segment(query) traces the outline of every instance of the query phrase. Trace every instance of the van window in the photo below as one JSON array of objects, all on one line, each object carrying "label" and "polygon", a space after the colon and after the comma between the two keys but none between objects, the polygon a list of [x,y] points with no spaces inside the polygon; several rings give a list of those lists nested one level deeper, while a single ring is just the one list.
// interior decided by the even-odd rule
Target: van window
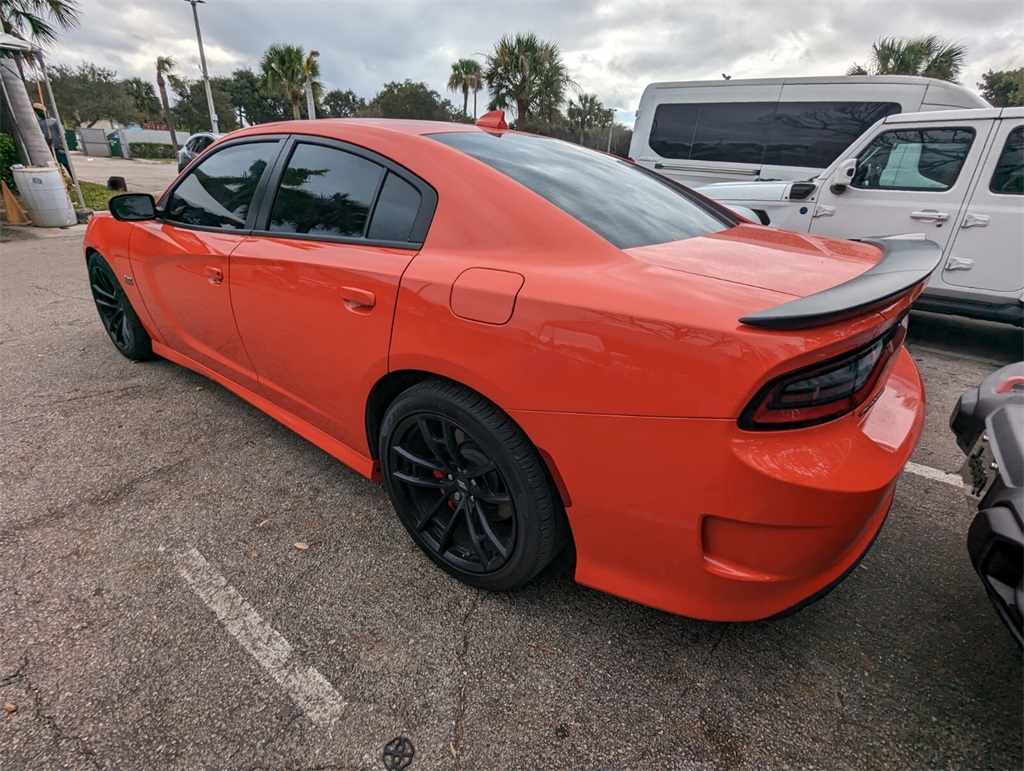
[{"label": "van window", "polygon": [[994,193],[1001,194],[1024,195],[1024,126],[1019,126],[1010,131],[997,163],[990,185],[990,190]]},{"label": "van window", "polygon": [[815,102],[748,102],[660,104],[655,111],[649,140],[650,148],[662,158],[818,168],[825,168],[858,137],[878,120],[901,111],[900,104],[892,102]]},{"label": "van window", "polygon": [[900,129],[880,134],[858,158],[857,170],[851,183],[854,188],[943,191],[951,188],[959,175],[974,138],[974,130],[965,128],[943,129]]},{"label": "van window", "polygon": [[779,104],[774,117],[763,162],[767,165],[819,167],[826,168],[848,147],[869,128],[884,117],[901,112],[898,102],[800,102]]}]

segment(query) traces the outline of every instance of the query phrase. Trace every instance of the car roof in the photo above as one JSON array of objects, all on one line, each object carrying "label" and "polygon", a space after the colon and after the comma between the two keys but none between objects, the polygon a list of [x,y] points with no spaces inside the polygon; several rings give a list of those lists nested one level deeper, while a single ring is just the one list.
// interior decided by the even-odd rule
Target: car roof
[{"label": "car roof", "polygon": [[419,136],[447,132],[494,130],[482,128],[472,124],[453,123],[440,121],[373,118],[330,118],[326,119],[281,121],[261,124],[232,132],[232,137],[263,134],[302,133],[341,138],[345,136],[355,128],[368,134],[398,133],[415,136]]}]

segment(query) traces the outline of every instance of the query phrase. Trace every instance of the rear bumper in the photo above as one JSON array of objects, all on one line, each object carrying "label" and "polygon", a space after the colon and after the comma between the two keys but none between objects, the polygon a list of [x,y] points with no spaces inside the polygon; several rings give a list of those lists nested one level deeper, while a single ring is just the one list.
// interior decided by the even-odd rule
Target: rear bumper
[{"label": "rear bumper", "polygon": [[573,503],[567,510],[577,550],[577,582],[679,615],[732,622],[765,618],[790,610],[834,585],[856,564],[877,536],[892,501],[896,479],[919,438],[924,415],[923,389],[917,372],[906,350],[901,350],[883,392],[869,409],[820,426],[777,432],[744,432],[731,420],[681,419],[515,412],[513,416],[552,461]]}]

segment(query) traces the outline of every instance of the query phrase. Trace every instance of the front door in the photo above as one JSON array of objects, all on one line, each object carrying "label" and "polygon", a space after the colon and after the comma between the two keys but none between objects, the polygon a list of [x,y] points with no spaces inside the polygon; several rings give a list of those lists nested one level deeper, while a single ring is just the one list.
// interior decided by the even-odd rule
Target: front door
[{"label": "front door", "polygon": [[1021,243],[1024,232],[1024,126],[1009,120],[998,121],[990,151],[977,178],[968,205],[959,220],[942,276],[944,282],[951,285],[1016,295],[1024,288],[1024,260]]},{"label": "front door", "polygon": [[891,128],[882,132],[859,154],[856,173],[849,186],[833,192],[828,179],[821,185],[810,228],[810,233],[845,238],[920,233],[945,250],[954,232],[976,169],[983,152],[992,121],[983,121],[962,128],[948,123],[926,128]]},{"label": "front door", "polygon": [[132,233],[130,247],[133,271],[137,287],[157,327],[168,346],[192,360],[252,390],[258,390],[255,373],[243,347],[233,317],[230,294],[230,254],[245,239],[251,204],[262,176],[279,151],[279,140],[227,146],[206,158],[187,174],[168,195],[159,221],[139,223]]}]

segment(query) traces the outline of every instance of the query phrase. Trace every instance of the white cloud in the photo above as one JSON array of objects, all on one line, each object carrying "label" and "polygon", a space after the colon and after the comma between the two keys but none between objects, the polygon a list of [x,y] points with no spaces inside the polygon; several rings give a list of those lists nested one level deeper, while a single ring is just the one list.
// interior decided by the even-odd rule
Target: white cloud
[{"label": "white cloud", "polygon": [[[963,82],[972,89],[986,70],[1024,67],[1024,14],[1020,0],[762,0],[629,1],[493,0],[463,1],[385,0],[209,0],[198,7],[210,74],[224,75],[241,66],[257,67],[262,52],[273,42],[293,43],[321,52],[322,81],[330,88],[350,89],[369,100],[388,80],[421,80],[445,96],[451,61],[468,56],[483,57],[501,35],[529,30],[559,45],[574,81],[623,115],[634,109],[646,84],[658,80],[718,79],[724,71],[735,78],[840,74],[853,62],[866,61],[873,41],[888,35],[910,37],[931,32],[968,45],[968,65]],[[154,79],[153,65],[158,55],[175,55],[186,74],[198,76],[200,70],[191,7],[180,0],[82,0],[82,26],[68,33],[50,58],[73,65],[85,60],[115,69],[120,76]]]}]

